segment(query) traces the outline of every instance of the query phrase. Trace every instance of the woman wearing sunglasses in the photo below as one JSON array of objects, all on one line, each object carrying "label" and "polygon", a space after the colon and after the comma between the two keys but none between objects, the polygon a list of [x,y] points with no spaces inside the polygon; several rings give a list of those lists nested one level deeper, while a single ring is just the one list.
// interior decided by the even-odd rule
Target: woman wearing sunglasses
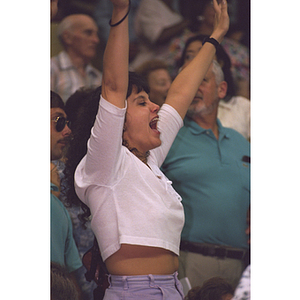
[{"label": "woman wearing sunglasses", "polygon": [[[114,7],[110,23],[111,29],[103,60],[103,81],[99,107],[87,145],[87,151],[75,170],[75,189],[78,196],[90,209],[92,218],[91,225],[98,242],[103,260],[110,274],[109,278],[110,286],[106,291],[104,299],[183,299],[182,288],[177,278],[178,260],[180,236],[184,220],[184,215],[181,198],[172,187],[170,182],[159,169],[178,131],[183,124],[183,119],[189,106],[213,59],[216,47],[222,40],[228,29],[229,23],[226,0],[219,4],[214,0],[216,15],[215,29],[207,43],[205,43],[197,56],[175,79],[170,89],[165,103],[161,108],[150,101],[147,92],[136,75],[132,74],[128,75],[128,22],[127,17],[130,7],[130,0],[111,0]],[[75,139],[76,134],[73,129]]]}]

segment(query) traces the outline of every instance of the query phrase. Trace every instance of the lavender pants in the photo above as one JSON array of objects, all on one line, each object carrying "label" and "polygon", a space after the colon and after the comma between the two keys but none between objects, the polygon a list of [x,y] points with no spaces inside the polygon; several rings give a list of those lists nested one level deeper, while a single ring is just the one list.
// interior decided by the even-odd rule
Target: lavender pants
[{"label": "lavender pants", "polygon": [[173,275],[155,275],[131,276],[121,276],[109,275],[109,281],[110,285],[108,289],[106,289],[104,300],[139,300],[143,299],[156,300],[180,300],[184,299],[182,286],[177,277],[177,271]]}]

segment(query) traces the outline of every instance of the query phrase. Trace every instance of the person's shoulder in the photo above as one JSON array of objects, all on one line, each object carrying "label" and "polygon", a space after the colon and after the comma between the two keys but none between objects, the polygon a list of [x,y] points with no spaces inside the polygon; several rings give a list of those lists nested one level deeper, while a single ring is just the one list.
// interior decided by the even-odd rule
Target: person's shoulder
[{"label": "person's shoulder", "polygon": [[152,1],[146,0],[141,0],[138,7],[138,11],[141,12],[147,13],[148,10],[154,11],[158,8],[157,7],[162,5],[164,3],[160,0],[150,0]]},{"label": "person's shoulder", "polygon": [[93,74],[97,77],[98,77],[102,79],[102,74],[103,76],[102,72],[92,65],[90,63],[88,66],[88,72],[94,73]]},{"label": "person's shoulder", "polygon": [[[57,196],[50,192],[51,206],[53,206],[60,210],[65,211],[67,211],[64,205],[61,201]],[[59,189],[55,184],[51,183],[50,184],[50,191],[59,191]]]},{"label": "person's shoulder", "polygon": [[64,211],[65,208],[62,202],[52,193],[50,193],[51,197],[50,199],[51,201],[51,205],[52,209],[56,208],[58,210]]},{"label": "person's shoulder", "polygon": [[56,56],[52,56],[50,60],[51,66],[52,68],[54,66],[58,66],[59,62],[59,58],[57,54]]},{"label": "person's shoulder", "polygon": [[239,142],[239,144],[247,145],[247,146],[249,145],[249,141],[240,133],[234,129],[232,128],[227,127],[223,127],[223,130],[226,136],[228,136],[231,141],[234,142]]},{"label": "person's shoulder", "polygon": [[63,50],[61,51],[55,55],[51,57],[51,61],[54,60],[60,60],[66,58],[64,57],[68,57],[68,54]]},{"label": "person's shoulder", "polygon": [[51,68],[55,68],[60,69],[60,67],[70,66],[71,62],[68,54],[63,50],[64,51],[60,51],[57,55],[51,57],[50,61],[51,63]]},{"label": "person's shoulder", "polygon": [[232,98],[237,105],[243,106],[250,107],[250,100],[248,98],[241,96],[236,96],[232,97]]}]

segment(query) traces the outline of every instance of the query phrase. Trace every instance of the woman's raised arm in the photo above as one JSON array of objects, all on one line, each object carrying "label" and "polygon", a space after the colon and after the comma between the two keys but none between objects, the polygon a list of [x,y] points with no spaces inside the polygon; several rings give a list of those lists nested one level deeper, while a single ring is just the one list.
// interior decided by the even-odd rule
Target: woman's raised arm
[{"label": "woman's raised arm", "polygon": [[128,85],[129,38],[128,33],[128,14],[130,7],[130,0],[111,0],[113,7],[112,17],[110,23],[111,28],[103,58],[103,67],[102,90],[102,96],[117,107],[124,108]]},{"label": "woman's raised arm", "polygon": [[[215,47],[213,44],[206,42],[197,55],[188,66],[181,71],[174,80],[167,95],[166,103],[174,107],[178,112],[182,118],[184,118],[188,108],[194,97],[200,85],[206,74],[215,54]],[[215,39],[220,43],[228,30],[229,26],[229,18],[227,8],[227,1],[223,0],[218,4],[217,0],[213,0],[213,3],[216,14],[215,15],[215,23],[213,32],[210,37]]]}]

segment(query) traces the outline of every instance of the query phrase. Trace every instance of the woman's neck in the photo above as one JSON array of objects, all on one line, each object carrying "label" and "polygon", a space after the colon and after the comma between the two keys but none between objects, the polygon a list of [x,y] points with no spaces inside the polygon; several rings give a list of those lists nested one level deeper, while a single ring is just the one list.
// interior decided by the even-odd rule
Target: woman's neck
[{"label": "woman's neck", "polygon": [[148,150],[146,153],[144,153],[140,152],[137,148],[131,147],[129,146],[128,142],[123,139],[123,143],[122,144],[131,152],[144,163],[147,165],[147,159],[150,153]]},{"label": "woman's neck", "polygon": [[147,159],[150,153],[149,152],[148,150],[146,153],[142,153],[137,150],[136,148],[131,148],[133,149],[128,148],[132,153],[144,163],[147,165]]}]

